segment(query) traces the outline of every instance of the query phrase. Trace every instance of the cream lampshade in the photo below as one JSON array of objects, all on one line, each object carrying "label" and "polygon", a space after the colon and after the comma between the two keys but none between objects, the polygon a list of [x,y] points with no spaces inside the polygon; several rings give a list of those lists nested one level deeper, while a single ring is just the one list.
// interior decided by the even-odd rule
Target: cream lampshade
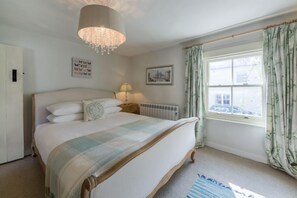
[{"label": "cream lampshade", "polygon": [[120,92],[125,92],[125,103],[129,102],[128,101],[127,92],[131,92],[133,90],[131,85],[128,83],[122,83],[121,87],[120,88]]},{"label": "cream lampshade", "polygon": [[120,14],[115,10],[107,6],[101,5],[87,5],[81,9],[79,21],[78,32],[79,37],[92,47],[98,54],[100,50],[103,55],[105,51],[108,54],[126,41],[125,31],[124,27],[124,23]]}]

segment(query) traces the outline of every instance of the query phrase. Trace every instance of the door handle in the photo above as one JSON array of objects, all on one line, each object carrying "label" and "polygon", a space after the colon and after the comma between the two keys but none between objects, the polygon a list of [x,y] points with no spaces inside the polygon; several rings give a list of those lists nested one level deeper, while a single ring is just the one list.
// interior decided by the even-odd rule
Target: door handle
[{"label": "door handle", "polygon": [[17,70],[16,69],[12,69],[12,82],[17,82]]}]

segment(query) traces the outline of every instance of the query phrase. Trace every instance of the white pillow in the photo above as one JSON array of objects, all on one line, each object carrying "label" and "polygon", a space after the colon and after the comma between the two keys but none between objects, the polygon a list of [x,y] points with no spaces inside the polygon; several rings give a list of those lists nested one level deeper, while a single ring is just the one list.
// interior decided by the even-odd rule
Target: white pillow
[{"label": "white pillow", "polygon": [[104,108],[104,113],[106,114],[119,112],[123,109],[120,107],[106,107],[108,108]]},{"label": "white pillow", "polygon": [[95,99],[92,101],[98,101],[102,104],[104,108],[111,107],[118,107],[116,106],[120,105],[124,103],[120,100],[109,98],[103,98],[101,99]]},{"label": "white pillow", "polygon": [[91,121],[99,119],[104,117],[104,108],[100,101],[94,100],[83,100],[84,114],[84,121]]},{"label": "white pillow", "polygon": [[48,117],[47,115],[47,118],[50,122],[55,123],[68,122],[78,120],[82,120],[83,116],[83,114],[82,113],[78,113],[76,114],[72,114],[60,116],[56,116],[52,114],[51,113]]},{"label": "white pillow", "polygon": [[80,101],[76,101],[78,102],[65,102],[53,104],[46,107],[46,109],[54,115],[57,116],[72,114],[80,113],[83,112],[82,102]]}]

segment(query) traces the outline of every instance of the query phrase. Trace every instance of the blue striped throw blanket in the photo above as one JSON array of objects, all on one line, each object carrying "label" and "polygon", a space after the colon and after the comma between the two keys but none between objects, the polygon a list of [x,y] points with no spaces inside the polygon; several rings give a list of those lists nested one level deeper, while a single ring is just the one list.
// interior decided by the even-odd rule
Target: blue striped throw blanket
[{"label": "blue striped throw blanket", "polygon": [[83,180],[92,175],[98,177],[126,156],[141,148],[163,132],[175,125],[177,122],[152,118],[144,118],[144,119],[107,130],[70,140],[56,147],[51,153],[48,159],[46,170],[46,179],[45,183],[47,196],[52,198],[79,197]]}]

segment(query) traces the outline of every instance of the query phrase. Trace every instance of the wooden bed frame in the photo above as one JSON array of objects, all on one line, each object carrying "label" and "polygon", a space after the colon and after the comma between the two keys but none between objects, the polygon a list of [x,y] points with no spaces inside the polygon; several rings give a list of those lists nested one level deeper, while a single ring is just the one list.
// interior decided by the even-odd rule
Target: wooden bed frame
[{"label": "wooden bed frame", "polygon": [[[117,163],[107,171],[100,175],[99,177],[91,176],[85,179],[82,186],[81,191],[81,198],[91,198],[91,191],[99,184],[107,179],[111,176],[122,167],[139,155],[149,149],[155,145],[172,132],[182,126],[186,124],[192,123],[196,123],[198,120],[198,118],[190,118],[171,128],[167,130],[163,133],[155,138],[150,142],[146,145],[138,150],[137,150],[124,158]],[[187,153],[182,160],[167,172],[163,177],[159,183],[154,189],[148,196],[150,198],[154,197],[158,190],[168,182],[171,177],[184,163],[188,158],[191,158],[192,162],[195,162],[195,148],[191,148]],[[40,155],[35,143],[34,137],[35,129],[38,123],[36,118],[35,93],[32,97],[32,152],[33,152],[32,156],[35,157],[37,156],[44,172],[45,173],[46,166],[43,162]],[[88,88],[73,88],[69,89],[56,91],[57,93],[61,92],[70,91],[68,92],[75,91],[85,90]],[[88,89],[88,91],[100,92],[103,90],[96,90]],[[114,92],[108,91],[111,93],[115,94]],[[66,101],[72,101],[71,100],[63,100]],[[89,97],[92,98],[97,98],[95,97]],[[102,91],[106,92],[105,90]]]}]

